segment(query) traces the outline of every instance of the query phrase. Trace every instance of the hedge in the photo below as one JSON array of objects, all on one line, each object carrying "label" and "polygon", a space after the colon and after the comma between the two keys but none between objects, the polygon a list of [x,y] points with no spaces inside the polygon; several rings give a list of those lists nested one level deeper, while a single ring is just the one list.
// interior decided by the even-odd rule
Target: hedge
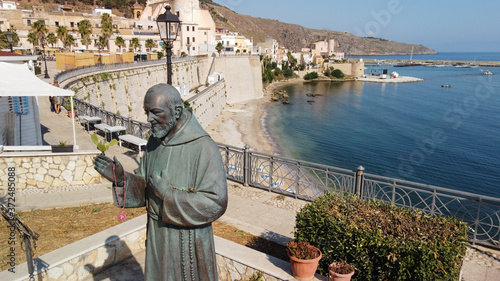
[{"label": "hedge", "polygon": [[352,280],[458,280],[460,271],[468,242],[467,229],[467,224],[451,218],[436,216],[424,216],[421,212],[400,207],[396,207],[388,203],[380,201],[365,201],[350,195],[341,196],[329,193],[308,204],[297,214],[294,235],[296,241],[306,241],[319,248],[324,253],[318,269],[319,274],[328,275],[328,265],[337,261],[346,261],[355,267],[356,272]]}]

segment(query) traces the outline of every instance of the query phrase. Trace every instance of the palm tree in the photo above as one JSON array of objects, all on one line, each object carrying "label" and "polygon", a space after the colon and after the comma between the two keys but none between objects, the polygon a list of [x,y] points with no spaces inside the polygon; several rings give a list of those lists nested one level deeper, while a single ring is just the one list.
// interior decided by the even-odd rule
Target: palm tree
[{"label": "palm tree", "polygon": [[134,53],[139,46],[139,39],[137,37],[133,37],[131,40],[130,46],[131,45],[133,47],[134,51]]},{"label": "palm tree", "polygon": [[35,47],[35,45],[38,45],[39,40],[34,32],[29,32],[27,41],[32,44],[33,44],[33,47]]},{"label": "palm tree", "polygon": [[58,27],[56,33],[59,39],[63,44],[64,48],[66,48],[66,38],[68,35],[68,31],[66,26],[61,26],[63,25],[59,26]]},{"label": "palm tree", "polygon": [[45,38],[45,34],[49,31],[48,30],[44,22],[39,20],[39,21],[34,22],[32,26],[32,31],[35,35],[37,39],[37,43],[40,38]]},{"label": "palm tree", "polygon": [[215,46],[217,47],[215,47],[219,54],[220,56],[222,49],[223,51],[224,47],[222,43],[223,42],[217,42],[219,43]]},{"label": "palm tree", "polygon": [[50,43],[53,48],[55,43],[56,44],[58,39],[55,34],[51,32],[51,33],[48,34],[46,40],[49,45]]},{"label": "palm tree", "polygon": [[69,46],[70,47],[70,51],[71,51],[71,47],[73,46],[75,42],[74,38],[72,34],[68,34],[65,39],[64,44],[65,46]]},{"label": "palm tree", "polygon": [[102,37],[103,35],[105,39],[105,45],[109,51],[109,39],[113,33],[113,25],[112,18],[108,13],[104,13],[101,18],[102,33]]},{"label": "palm tree", "polygon": [[125,42],[123,38],[124,37],[118,36],[115,39],[115,45],[120,48],[120,52],[122,48],[125,47]]},{"label": "palm tree", "polygon": [[82,42],[86,47],[87,50],[90,43],[90,34],[92,34],[92,27],[91,23],[88,20],[84,19],[86,20],[81,20],[78,24],[78,30],[81,36],[81,40]]},{"label": "palm tree", "polygon": [[148,48],[150,52],[151,50],[151,49],[155,47],[155,44],[153,39],[147,39],[145,42],[145,46],[147,50]]}]

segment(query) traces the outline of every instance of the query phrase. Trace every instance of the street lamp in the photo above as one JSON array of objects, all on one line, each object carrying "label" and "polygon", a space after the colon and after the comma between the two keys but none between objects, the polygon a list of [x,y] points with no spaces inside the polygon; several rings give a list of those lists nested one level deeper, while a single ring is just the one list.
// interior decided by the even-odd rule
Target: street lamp
[{"label": "street lamp", "polygon": [[170,6],[165,6],[166,12],[163,14],[159,15],[157,19],[158,29],[160,33],[161,40],[163,41],[166,46],[167,56],[167,83],[172,86],[172,64],[171,60],[173,43],[176,39],[180,30],[181,22],[178,17],[170,12],[171,8]]},{"label": "street lamp", "polygon": [[101,56],[101,44],[99,43],[96,45],[98,46],[99,58],[99,65],[103,64],[102,63]]},{"label": "street lamp", "polygon": [[48,74],[46,58],[45,47],[45,38],[43,37],[41,37],[41,42],[43,50],[43,54],[45,65],[45,74],[44,78],[50,78],[49,74]]},{"label": "street lamp", "polygon": [[10,50],[12,54],[13,52],[13,31],[12,33],[10,29],[8,29],[8,31],[6,33],[7,40],[10,45]]}]

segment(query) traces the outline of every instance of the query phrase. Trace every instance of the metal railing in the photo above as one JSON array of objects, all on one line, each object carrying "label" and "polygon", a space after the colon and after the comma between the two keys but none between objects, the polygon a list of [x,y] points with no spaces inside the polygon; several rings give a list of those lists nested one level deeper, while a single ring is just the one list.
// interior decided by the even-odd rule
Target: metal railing
[{"label": "metal railing", "polygon": [[[126,128],[126,133],[143,139],[147,139],[149,131],[151,127],[150,124],[137,121],[132,119],[130,116],[126,117],[107,111],[100,107],[86,103],[79,99],[74,98],[74,104],[78,115],[81,116],[85,115],[90,116],[96,116],[101,118],[101,122],[111,126],[122,126]],[[66,106],[67,101],[63,101],[63,106]]]},{"label": "metal railing", "polygon": [[377,199],[389,202],[397,206],[421,210],[424,215],[437,215],[454,217],[469,224],[469,235],[471,243],[476,243],[500,249],[500,199],[423,184],[364,173],[364,169],[360,166],[357,171],[353,171],[261,153],[250,151],[249,147],[240,148],[218,143],[227,174],[227,178],[250,186],[310,201],[328,192],[346,192],[367,200]]}]

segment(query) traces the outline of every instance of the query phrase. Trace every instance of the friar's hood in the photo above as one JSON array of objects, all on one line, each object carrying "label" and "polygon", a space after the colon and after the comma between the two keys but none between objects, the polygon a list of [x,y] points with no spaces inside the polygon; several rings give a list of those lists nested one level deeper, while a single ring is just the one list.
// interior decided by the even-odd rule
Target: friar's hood
[{"label": "friar's hood", "polygon": [[172,146],[184,144],[195,140],[205,136],[209,136],[208,134],[202,127],[192,113],[190,109],[183,108],[183,118],[185,121],[184,123],[174,135],[169,138],[167,137],[162,141],[162,145],[168,146]]}]

